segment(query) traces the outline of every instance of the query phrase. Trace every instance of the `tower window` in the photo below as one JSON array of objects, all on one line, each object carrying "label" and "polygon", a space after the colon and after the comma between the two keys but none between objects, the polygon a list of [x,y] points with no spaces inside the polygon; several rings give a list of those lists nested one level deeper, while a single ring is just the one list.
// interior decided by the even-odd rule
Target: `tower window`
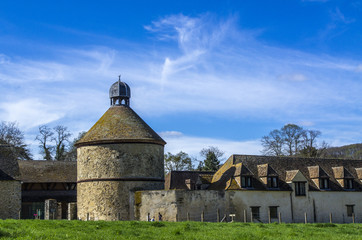
[{"label": "tower window", "polygon": [[242,187],[245,188],[251,188],[252,186],[252,178],[249,176],[243,176],[241,177]]},{"label": "tower window", "polygon": [[304,196],[306,195],[305,182],[296,182],[294,183],[295,185],[295,195],[298,196]]},{"label": "tower window", "polygon": [[267,186],[269,188],[278,188],[278,177],[268,177]]}]

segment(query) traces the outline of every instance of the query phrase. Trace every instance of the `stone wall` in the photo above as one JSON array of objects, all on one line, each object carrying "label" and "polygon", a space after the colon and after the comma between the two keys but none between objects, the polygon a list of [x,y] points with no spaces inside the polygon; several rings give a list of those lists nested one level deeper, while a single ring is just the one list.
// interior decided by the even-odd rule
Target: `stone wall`
[{"label": "stone wall", "polygon": [[151,219],[154,215],[157,219],[158,213],[162,213],[164,221],[200,221],[202,212],[204,215],[204,221],[216,221],[217,215],[217,209],[221,220],[225,214],[230,221],[229,214],[235,214],[234,220],[243,222],[245,212],[247,222],[251,222],[251,207],[258,207],[260,216],[259,219],[253,219],[254,222],[258,222],[269,223],[269,211],[270,207],[277,207],[277,218],[270,218],[271,222],[278,222],[279,213],[280,213],[282,222],[292,223],[295,222],[300,223],[305,221],[305,215],[306,213],[308,223],[321,222],[329,222],[330,213],[332,213],[332,221],[335,223],[352,223],[352,216],[347,216],[347,206],[353,206],[356,222],[362,223],[362,193],[350,191],[343,192],[329,191],[307,191],[305,196],[295,196],[295,193],[291,191],[260,191],[256,190],[236,191],[215,191],[207,190],[203,191],[171,190],[165,191],[142,191],[136,192],[135,203],[136,219],[146,221],[149,213]]},{"label": "stone wall", "polygon": [[21,207],[21,185],[20,181],[10,180],[8,181],[0,181],[0,219],[9,219],[7,218],[17,219],[19,218],[19,214]]},{"label": "stone wall", "polygon": [[[259,222],[269,223],[269,207],[277,207],[278,214],[281,213],[282,219],[285,222],[292,222],[290,198],[291,198],[291,191],[259,191],[248,190],[244,191],[227,191],[227,196],[230,200],[230,208],[232,213],[235,214],[235,220],[244,222],[244,210],[246,215],[246,221],[249,222],[251,221],[251,207],[259,207],[260,219],[253,219],[254,222]],[[279,218],[272,218],[270,222],[277,222]]]},{"label": "stone wall", "polygon": [[78,156],[77,173],[78,180],[77,189],[77,200],[78,218],[82,220],[133,220],[134,192],[140,190],[146,190],[163,189],[164,185],[163,178],[164,180],[163,150],[163,146],[155,144],[134,143],[124,144],[105,144],[97,146],[83,146],[78,148],[77,152]]},{"label": "stone wall", "polygon": [[331,212],[333,222],[342,223],[352,223],[352,217],[347,215],[347,205],[354,205],[355,221],[361,223],[362,223],[362,192],[355,192],[351,191],[347,192],[327,192],[329,191],[317,192],[318,191],[312,192],[310,190],[309,194],[312,200],[314,205],[314,209],[317,222],[329,222],[329,215]]},{"label": "stone wall", "polygon": [[218,211],[219,213],[219,219],[223,218],[226,213],[227,217],[229,213],[229,208],[228,197],[225,197],[225,191],[214,191],[210,190],[206,191],[202,190],[193,191],[183,190],[164,190],[162,191],[144,191],[136,192],[136,196],[135,209],[136,213],[135,215],[137,220],[146,221],[148,216],[158,218],[159,212],[163,217],[163,221],[184,221],[188,220],[195,221],[199,221],[203,218],[204,221],[212,222],[216,222],[218,218]]}]

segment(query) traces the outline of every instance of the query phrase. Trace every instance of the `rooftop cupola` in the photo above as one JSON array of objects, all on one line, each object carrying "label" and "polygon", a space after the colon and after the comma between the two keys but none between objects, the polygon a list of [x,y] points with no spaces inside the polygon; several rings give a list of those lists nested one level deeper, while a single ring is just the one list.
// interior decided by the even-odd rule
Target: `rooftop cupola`
[{"label": "rooftop cupola", "polygon": [[113,84],[112,85],[109,91],[110,102],[111,106],[115,106],[124,105],[129,106],[130,104],[130,100],[129,100],[131,96],[130,88],[126,83],[121,81],[121,76],[119,76],[119,80]]}]

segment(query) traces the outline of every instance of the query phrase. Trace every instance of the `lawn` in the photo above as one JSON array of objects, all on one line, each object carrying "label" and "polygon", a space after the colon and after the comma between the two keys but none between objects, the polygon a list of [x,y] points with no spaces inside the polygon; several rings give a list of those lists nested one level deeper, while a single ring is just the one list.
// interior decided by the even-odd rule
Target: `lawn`
[{"label": "lawn", "polygon": [[269,224],[247,223],[214,223],[192,222],[181,222],[177,223],[171,222],[115,222],[93,221],[88,222],[59,220],[57,221],[35,220],[0,220],[0,239],[106,239],[206,239],[293,239],[326,239],[330,240],[335,239],[362,239],[362,224]]}]

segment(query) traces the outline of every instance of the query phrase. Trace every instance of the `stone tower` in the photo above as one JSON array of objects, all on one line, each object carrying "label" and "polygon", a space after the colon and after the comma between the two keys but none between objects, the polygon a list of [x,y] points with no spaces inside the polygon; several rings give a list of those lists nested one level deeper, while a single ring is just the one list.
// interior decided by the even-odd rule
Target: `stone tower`
[{"label": "stone tower", "polygon": [[111,86],[109,91],[111,106],[77,144],[77,196],[78,218],[82,220],[134,220],[134,192],[140,190],[159,190],[164,188],[164,145],[167,143],[143,121],[130,107],[130,89],[127,84],[119,80]]}]

